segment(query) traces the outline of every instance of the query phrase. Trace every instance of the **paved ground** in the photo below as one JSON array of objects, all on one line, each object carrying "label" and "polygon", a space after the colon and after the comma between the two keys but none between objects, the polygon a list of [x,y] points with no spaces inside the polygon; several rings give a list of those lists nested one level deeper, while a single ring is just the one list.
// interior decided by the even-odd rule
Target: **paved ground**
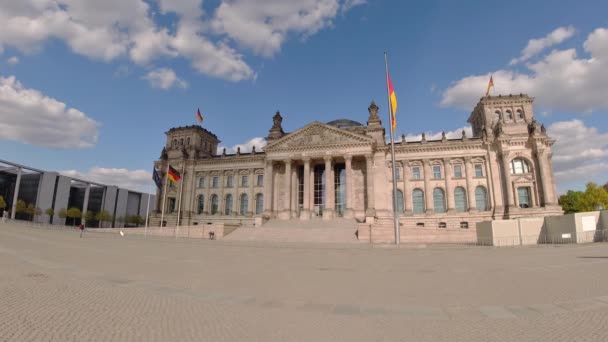
[{"label": "paved ground", "polygon": [[115,234],[88,233],[80,240],[76,231],[38,229],[0,224],[0,341],[468,341],[608,341],[608,244],[500,249],[473,247],[387,248],[261,244],[251,245],[236,242],[137,238]]}]

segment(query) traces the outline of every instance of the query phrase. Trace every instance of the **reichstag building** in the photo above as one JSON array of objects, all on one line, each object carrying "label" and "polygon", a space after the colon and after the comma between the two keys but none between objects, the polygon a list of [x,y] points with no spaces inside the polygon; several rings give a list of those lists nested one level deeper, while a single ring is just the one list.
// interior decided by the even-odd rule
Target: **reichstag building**
[{"label": "reichstag building", "polygon": [[[181,207],[180,225],[194,225],[215,220],[236,221],[245,225],[272,220],[319,220],[320,225],[335,219],[346,219],[392,229],[390,221],[393,215],[391,155],[386,131],[378,114],[379,108],[373,101],[368,109],[369,115],[366,125],[346,119],[324,123],[314,122],[292,132],[285,132],[282,127],[282,115],[277,111],[266,139],[266,146],[246,153],[239,151],[233,154],[217,153],[218,137],[200,126],[171,128],[166,134],[166,144],[159,159],[154,164],[164,178],[168,163],[181,174],[183,189],[180,200],[180,184],[168,186],[166,195],[161,188],[157,194],[157,209],[165,202],[165,221],[167,225],[176,225],[177,211]],[[468,118],[474,135],[448,139],[445,134],[438,140],[401,141],[395,144],[397,176],[397,210],[401,227],[415,229],[475,230],[475,223],[488,220],[558,215],[563,211],[558,204],[551,158],[553,141],[546,133],[544,126],[536,122],[532,97],[521,95],[482,97]],[[160,225],[160,211],[151,219]]]}]

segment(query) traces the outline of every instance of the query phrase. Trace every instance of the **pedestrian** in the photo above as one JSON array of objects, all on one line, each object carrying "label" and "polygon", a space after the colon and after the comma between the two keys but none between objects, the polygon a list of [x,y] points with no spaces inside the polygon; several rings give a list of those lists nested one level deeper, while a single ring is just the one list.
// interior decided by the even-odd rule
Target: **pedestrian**
[{"label": "pedestrian", "polygon": [[84,230],[84,225],[82,222],[79,226],[80,232],[80,238],[82,238]]}]

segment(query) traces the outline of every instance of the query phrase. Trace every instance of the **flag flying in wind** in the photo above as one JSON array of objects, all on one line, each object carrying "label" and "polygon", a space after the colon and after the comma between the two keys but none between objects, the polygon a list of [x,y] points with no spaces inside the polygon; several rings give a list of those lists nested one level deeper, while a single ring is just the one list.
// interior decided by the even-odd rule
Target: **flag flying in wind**
[{"label": "flag flying in wind", "polygon": [[396,96],[394,91],[392,82],[389,75],[387,74],[388,90],[389,94],[391,117],[391,123],[393,130],[394,132],[396,128],[396,121],[397,101]]},{"label": "flag flying in wind", "polygon": [[156,168],[154,168],[153,173],[153,179],[158,188],[161,189],[162,187],[162,182],[161,177]]},{"label": "flag flying in wind", "polygon": [[486,93],[486,96],[489,96],[490,90],[490,89],[494,87],[493,78],[492,76],[491,76],[489,81]]},{"label": "flag flying in wind", "polygon": [[196,117],[198,121],[202,123],[203,122],[203,118],[200,112],[200,109],[197,109]]},{"label": "flag flying in wind", "polygon": [[172,182],[177,183],[180,179],[181,178],[179,172],[176,170],[170,165],[169,164],[168,173],[168,177]]}]

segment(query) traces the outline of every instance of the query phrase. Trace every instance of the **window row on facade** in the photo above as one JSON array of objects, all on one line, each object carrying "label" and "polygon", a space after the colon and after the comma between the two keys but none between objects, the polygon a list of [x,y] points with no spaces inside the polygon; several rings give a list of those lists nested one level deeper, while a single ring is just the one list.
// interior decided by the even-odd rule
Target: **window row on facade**
[{"label": "window row on facade", "polygon": [[[412,191],[412,210],[414,214],[423,214],[427,211],[424,190],[417,188]],[[442,188],[437,188],[433,189],[432,196],[433,209],[434,213],[447,213],[446,197],[445,192]],[[477,186],[475,190],[475,203],[474,208],[478,211],[486,211],[490,210],[487,191],[484,186]],[[469,210],[470,206],[467,200],[466,190],[462,187],[455,187],[454,194],[455,212],[465,212]],[[402,190],[397,190],[397,199],[396,204],[399,212],[403,213],[405,208],[404,197]]]},{"label": "window row on facade", "polygon": [[[216,194],[211,195],[208,203],[205,202],[205,195],[198,195],[196,205],[196,214],[201,215],[207,213],[213,215],[221,214],[226,215],[234,215],[235,213],[242,216],[247,216],[250,212],[256,215],[261,215],[264,207],[264,199],[262,193],[258,193],[254,196],[253,203],[250,203],[249,194],[244,193],[239,196],[235,207],[235,201],[232,194],[227,194],[224,198],[220,206],[220,197]],[[250,205],[252,205],[253,211],[250,210]],[[206,211],[206,205],[208,205],[208,209]]]},{"label": "window row on facade", "polygon": [[[214,176],[210,177],[211,182],[210,187],[213,188],[220,188],[220,180],[222,180],[223,187],[230,188],[235,187],[234,176],[232,175],[226,175],[224,176]],[[237,186],[240,187],[246,187],[250,186],[249,177],[248,175],[241,175],[239,179]],[[262,187],[264,182],[264,175],[258,174],[260,175],[256,175],[255,182],[255,186]],[[205,188],[207,179],[204,177],[198,177],[198,188]]]},{"label": "window row on facade", "polygon": [[[417,180],[424,179],[424,171],[422,165],[411,166],[411,180]],[[445,168],[441,165],[432,165],[431,170],[432,174],[431,175],[432,179],[444,179],[445,173]],[[453,169],[452,178],[465,178],[465,168],[463,164],[453,164]],[[483,167],[483,163],[474,163],[474,171],[473,177],[484,177]],[[396,165],[396,177],[397,181],[402,181],[402,172],[401,165]]]}]

